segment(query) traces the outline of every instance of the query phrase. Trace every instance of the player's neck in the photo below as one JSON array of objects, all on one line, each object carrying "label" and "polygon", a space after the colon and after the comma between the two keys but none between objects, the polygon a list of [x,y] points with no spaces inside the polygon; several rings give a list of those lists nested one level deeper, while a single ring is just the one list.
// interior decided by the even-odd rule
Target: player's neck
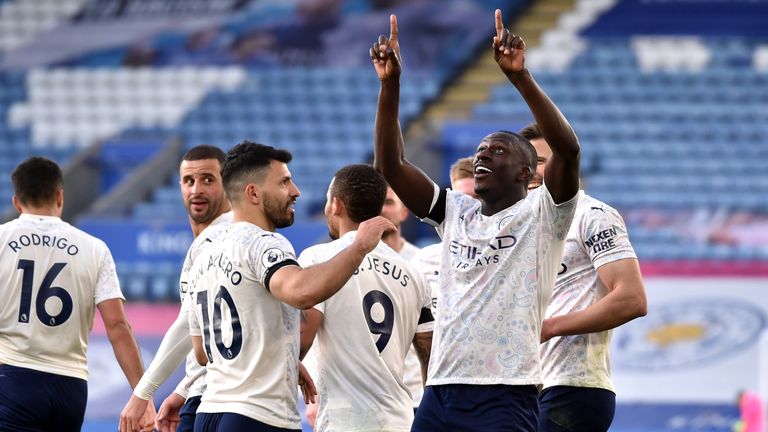
[{"label": "player's neck", "polygon": [[481,204],[482,202],[481,213],[485,216],[491,216],[510,207],[527,196],[527,189],[515,187],[498,196],[488,193],[486,193],[480,196]]},{"label": "player's neck", "polygon": [[199,223],[195,221],[189,216],[189,221],[191,229],[193,233],[194,238],[198,237],[200,233],[213,223],[214,221],[227,211],[230,209],[226,209],[226,210],[218,214],[212,219],[208,221]]},{"label": "player's neck", "polygon": [[243,212],[233,208],[233,214],[232,223],[243,222],[247,222],[256,225],[262,229],[266,231],[275,232],[276,228],[274,224],[264,213],[260,212]]},{"label": "player's neck", "polygon": [[35,216],[40,216],[61,217],[61,209],[57,207],[24,207],[20,213]]},{"label": "player's neck", "polygon": [[339,220],[339,237],[343,236],[349,232],[358,230],[359,224],[348,219],[343,218]]},{"label": "player's neck", "polygon": [[194,239],[195,238],[197,238],[202,231],[210,225],[210,222],[202,223],[198,223],[194,222],[190,217],[190,224]]},{"label": "player's neck", "polygon": [[401,235],[399,229],[395,231],[385,233],[382,237],[382,241],[395,251],[399,253],[403,248],[405,244],[405,239]]}]

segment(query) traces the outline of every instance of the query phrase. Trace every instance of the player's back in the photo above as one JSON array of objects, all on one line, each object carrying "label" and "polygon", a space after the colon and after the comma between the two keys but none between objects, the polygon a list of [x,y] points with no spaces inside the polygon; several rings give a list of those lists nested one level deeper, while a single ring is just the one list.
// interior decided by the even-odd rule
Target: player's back
[{"label": "player's back", "polygon": [[211,413],[237,413],[280,428],[298,428],[300,420],[296,406],[296,393],[298,374],[299,311],[281,302],[269,293],[264,283],[270,274],[270,268],[292,260],[293,250],[285,238],[246,222],[238,222],[231,225],[197,256],[189,272],[189,284],[195,312],[190,325],[190,333],[202,335],[209,361],[207,365],[206,387],[198,412]]},{"label": "player's back", "polygon": [[3,299],[0,309],[0,362],[56,374],[87,379],[86,351],[89,333],[93,320],[95,305],[102,300],[122,297],[116,282],[114,263],[106,245],[101,241],[54,217],[23,214],[19,218],[0,226],[0,259],[4,264],[0,269],[0,280],[4,281],[0,289]]},{"label": "player's back", "polygon": [[[403,381],[404,359],[416,333],[423,307],[429,309],[430,296],[420,276],[395,252],[382,242],[365,258],[357,271],[341,290],[325,302],[315,307],[323,313],[323,321],[318,333],[318,393],[320,397],[317,430],[410,430],[413,415],[412,398]],[[333,243],[316,246],[305,251],[300,259],[302,265],[308,265],[328,260],[352,242],[355,235],[352,231]],[[425,329],[423,324],[419,331],[431,331],[431,318]]]}]

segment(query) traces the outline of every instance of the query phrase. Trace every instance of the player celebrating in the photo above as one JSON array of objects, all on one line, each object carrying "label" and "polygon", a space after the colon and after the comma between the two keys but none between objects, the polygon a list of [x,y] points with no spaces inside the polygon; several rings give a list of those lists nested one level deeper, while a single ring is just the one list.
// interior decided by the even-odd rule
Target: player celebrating
[{"label": "player celebrating", "polygon": [[[433,317],[437,317],[437,304],[438,300],[436,296],[439,287],[438,280],[441,258],[443,250],[442,243],[437,243],[425,247],[418,251],[414,257],[412,262],[415,269],[421,274],[428,285],[432,296],[432,303],[431,305]],[[463,193],[474,198],[478,198],[474,191],[473,157],[468,157],[457,160],[450,168],[451,190]]]},{"label": "player celebrating", "polygon": [[[541,356],[544,375],[544,389],[539,396],[539,430],[545,432],[594,432],[607,431],[612,422],[615,409],[615,395],[610,376],[609,348],[612,329],[645,314],[647,309],[645,292],[637,259],[629,240],[623,220],[616,210],[580,191],[574,220],[566,238],[564,257],[542,328]],[[519,132],[531,141],[537,151],[538,163],[536,175],[528,187],[533,189],[541,186],[552,151],[537,125],[531,124]]]},{"label": "player celebrating", "polygon": [[483,139],[477,149],[474,166],[475,191],[481,199],[477,200],[460,193],[443,190],[405,159],[398,118],[400,59],[396,17],[391,16],[391,37],[380,36],[369,52],[381,84],[375,129],[375,163],[395,191],[414,214],[437,226],[444,247],[438,294],[440,301],[426,390],[413,424],[413,431],[458,430],[505,430],[536,431],[538,404],[536,385],[542,383],[539,350],[541,324],[562,256],[565,235],[572,219],[578,190],[579,162],[578,140],[564,116],[538,86],[524,65],[525,46],[521,38],[511,34],[503,27],[501,12],[497,10],[493,53],[497,64],[527,103],[553,150],[545,177],[545,185],[528,194],[528,185],[537,167],[535,150],[525,138],[508,131],[495,132]]},{"label": "player celebrating", "polygon": [[[60,220],[63,207],[63,175],[58,165],[45,158],[33,157],[18,165],[12,174],[14,207],[22,214],[16,219],[0,226],[0,260],[5,264],[1,270],[3,304],[0,308],[0,430],[22,430],[75,432],[81,430],[87,401],[87,368],[86,351],[95,308],[99,310],[116,357],[131,387],[135,386],[143,372],[139,351],[123,309],[123,298],[110,251],[103,242]],[[154,407],[149,405],[131,426],[130,431],[151,430],[154,418]]]},{"label": "player celebrating", "polygon": [[[316,333],[318,337],[318,378],[319,409],[315,429],[319,431],[353,431],[366,430],[409,431],[413,420],[412,398],[403,380],[404,358],[412,342],[421,363],[421,384],[425,380],[431,345],[433,319],[430,310],[431,294],[421,278],[408,263],[382,240],[368,255],[345,287],[325,302],[303,312],[305,321],[302,325],[302,346],[308,349]],[[334,241],[309,248],[300,255],[299,262],[303,267],[327,261],[353,242],[359,223],[380,214],[387,192],[386,183],[382,175],[369,165],[350,165],[338,171],[329,187],[325,209],[329,232]],[[355,365],[350,370],[350,357]]]},{"label": "player celebrating", "polygon": [[292,158],[289,152],[245,141],[228,152],[222,171],[222,181],[233,210],[233,221],[211,246],[198,255],[190,271],[189,287],[195,303],[194,313],[190,313],[190,332],[198,361],[207,364],[207,384],[195,422],[196,432],[223,431],[228,432],[298,430],[300,426],[296,397],[299,338],[299,309],[309,308],[327,299],[342,287],[359,267],[365,255],[377,245],[384,231],[395,227],[382,216],[362,223],[353,242],[330,261],[306,268],[298,267],[292,245],[274,229],[290,226],[294,219],[294,204],[300,194],[286,165]]},{"label": "player celebrating", "polygon": [[221,167],[225,158],[224,152],[216,146],[200,145],[185,152],[179,167],[181,195],[189,217],[189,222],[195,239],[189,249],[182,268],[180,278],[180,289],[181,307],[177,318],[168,330],[152,362],[145,372],[121,415],[120,432],[128,431],[128,425],[135,421],[145,409],[153,394],[174,371],[186,355],[186,376],[172,394],[168,396],[161,406],[157,419],[157,429],[161,431],[192,432],[194,425],[195,414],[205,387],[205,368],[197,363],[189,335],[189,322],[188,313],[191,307],[187,290],[188,272],[192,262],[202,248],[208,245],[231,220],[231,214],[221,180]]}]

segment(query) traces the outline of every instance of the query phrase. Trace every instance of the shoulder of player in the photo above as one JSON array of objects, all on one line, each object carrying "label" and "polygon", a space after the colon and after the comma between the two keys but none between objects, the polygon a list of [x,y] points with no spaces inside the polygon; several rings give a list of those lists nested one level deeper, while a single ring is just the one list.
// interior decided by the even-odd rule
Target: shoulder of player
[{"label": "shoulder of player", "polygon": [[419,249],[415,254],[413,258],[413,261],[421,260],[426,258],[431,257],[442,254],[442,243],[436,243],[434,244],[428,245],[424,247]]},{"label": "shoulder of player", "polygon": [[[62,222],[67,226],[66,230],[72,235],[80,241],[86,242],[82,245],[77,245],[81,248],[87,244],[91,245],[94,249],[99,251],[103,253],[104,252],[111,253],[107,244],[103,240],[88,233],[65,222]],[[74,239],[71,240],[74,242]]]},{"label": "shoulder of player", "polygon": [[577,214],[586,219],[597,217],[615,216],[619,216],[619,212],[611,206],[591,196],[584,193],[580,198],[578,204]]}]

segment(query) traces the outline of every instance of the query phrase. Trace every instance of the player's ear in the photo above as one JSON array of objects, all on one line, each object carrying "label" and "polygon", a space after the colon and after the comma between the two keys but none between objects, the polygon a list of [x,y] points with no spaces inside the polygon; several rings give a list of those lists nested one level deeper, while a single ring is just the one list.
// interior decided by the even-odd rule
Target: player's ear
[{"label": "player's ear", "polygon": [[64,192],[63,188],[59,188],[57,192],[56,203],[58,209],[62,209],[63,208],[64,200]]},{"label": "player's ear", "polygon": [[331,214],[335,216],[340,216],[344,213],[346,213],[346,208],[343,202],[339,198],[335,196],[331,198]]},{"label": "player's ear", "polygon": [[520,170],[518,174],[517,180],[521,182],[527,182],[531,180],[534,171],[529,166],[525,165],[523,165]]},{"label": "player's ear", "polygon": [[13,205],[17,212],[22,213],[22,206],[20,201],[16,195],[13,195],[12,200]]},{"label": "player's ear", "polygon": [[249,183],[245,185],[245,189],[243,192],[245,199],[250,203],[254,205],[259,205],[261,202],[261,190],[255,183]]}]

